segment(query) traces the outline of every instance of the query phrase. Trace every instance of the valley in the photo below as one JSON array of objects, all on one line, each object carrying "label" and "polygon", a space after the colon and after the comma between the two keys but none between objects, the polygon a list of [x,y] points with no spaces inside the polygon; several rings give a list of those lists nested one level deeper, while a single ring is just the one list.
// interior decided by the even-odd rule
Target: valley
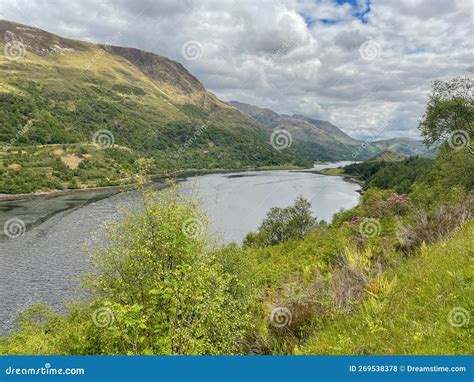
[{"label": "valley", "polygon": [[[314,161],[363,160],[389,149],[408,155],[423,153],[421,142],[405,140],[376,141],[359,150],[364,142],[352,138],[330,123],[301,116],[283,116],[272,111],[237,102],[225,103],[210,92],[180,64],[164,57],[137,49],[95,44],[67,39],[35,28],[0,19],[0,49],[4,49],[10,40],[20,41],[24,55],[20,61],[0,55],[0,193],[11,194],[95,187],[127,185],[147,180],[154,174],[163,174],[192,169],[244,169],[293,166],[303,168],[312,167]],[[281,149],[272,139],[272,131],[282,129],[289,135],[289,141]]]}]

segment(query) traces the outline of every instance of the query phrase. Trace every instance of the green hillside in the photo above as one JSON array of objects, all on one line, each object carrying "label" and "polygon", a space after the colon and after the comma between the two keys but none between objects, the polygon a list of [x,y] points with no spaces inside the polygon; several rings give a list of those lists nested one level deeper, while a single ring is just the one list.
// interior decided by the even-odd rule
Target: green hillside
[{"label": "green hillside", "polygon": [[[272,210],[257,232],[249,234],[242,248],[232,244],[225,247],[209,246],[206,219],[194,203],[187,200],[172,188],[159,194],[149,193],[144,194],[145,211],[130,211],[117,223],[105,229],[110,243],[93,251],[96,271],[85,278],[85,285],[91,292],[91,298],[70,303],[66,314],[53,313],[48,306],[37,304],[21,315],[19,330],[0,340],[0,354],[472,354],[473,345],[471,312],[473,297],[474,200],[471,189],[466,189],[456,177],[446,178],[447,183],[441,184],[432,176],[414,181],[414,191],[407,196],[397,194],[390,190],[368,189],[356,208],[338,213],[330,225],[308,218],[307,202],[299,201],[292,207]],[[457,163],[464,153],[458,151],[455,156],[437,157],[430,173],[450,171],[441,165],[447,160]],[[198,233],[185,231],[182,227],[191,220],[202,225]],[[440,187],[445,191],[441,195],[433,196],[431,189]]]},{"label": "green hillside", "polygon": [[291,133],[301,157],[312,158],[316,152],[319,158],[326,161],[337,160],[366,160],[387,151],[391,151],[403,156],[421,155],[425,156],[434,154],[433,150],[427,150],[423,142],[411,139],[397,138],[386,140],[357,140],[344,133],[341,129],[327,121],[319,120],[296,114],[291,116],[279,114],[269,109],[231,100],[230,104],[247,114],[260,124],[272,130],[283,129]]},{"label": "green hillside", "polygon": [[460,325],[474,309],[474,290],[472,286],[474,275],[472,264],[474,257],[474,222],[472,221],[448,240],[427,246],[422,246],[416,256],[409,259],[402,265],[384,275],[385,289],[376,293],[370,292],[353,314],[349,316],[341,314],[330,319],[324,328],[315,331],[312,336],[297,353],[303,354],[344,354],[351,355],[364,354],[397,355],[420,354],[424,355],[449,354],[472,354],[474,338],[472,324]]},{"label": "green hillside", "polygon": [[[0,55],[0,144],[2,156],[9,156],[8,150],[24,146],[58,144],[98,143],[114,150],[115,145],[132,149],[135,156],[153,159],[145,172],[162,173],[183,168],[238,168],[305,163],[296,157],[294,148],[275,150],[270,143],[270,132],[231,106],[220,101],[180,64],[163,57],[135,49],[96,45],[62,38],[44,31],[0,20],[0,51],[8,52],[10,40],[21,41],[21,56],[13,59],[6,54]],[[7,179],[22,178],[18,165],[11,167],[6,162],[0,166]],[[0,192],[9,192],[9,188],[0,183]],[[61,176],[69,179],[72,174],[65,172]],[[22,192],[29,191],[18,186]],[[64,171],[58,167],[54,171]]]}]

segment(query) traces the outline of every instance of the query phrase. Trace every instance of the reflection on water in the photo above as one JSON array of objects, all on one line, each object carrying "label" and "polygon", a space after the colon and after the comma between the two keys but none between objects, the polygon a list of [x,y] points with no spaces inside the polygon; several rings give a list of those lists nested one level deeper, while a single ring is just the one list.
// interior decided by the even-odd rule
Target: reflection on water
[{"label": "reflection on water", "polygon": [[248,232],[256,230],[270,208],[275,206],[284,207],[291,205],[300,194],[311,202],[313,214],[320,220],[330,221],[334,213],[343,208],[352,208],[357,204],[358,198],[357,190],[361,187],[355,184],[343,181],[340,177],[326,176],[302,172],[282,171],[266,171],[262,173],[250,173],[209,175],[193,178],[183,183],[182,188],[183,192],[201,200],[203,207],[208,214],[214,229],[225,242],[234,241],[241,242]]},{"label": "reflection on water", "polygon": [[[76,194],[64,195],[46,198],[36,198],[20,200],[0,201],[0,226],[3,227],[6,221],[11,218],[21,219],[29,230],[36,225],[40,224],[60,212],[81,207],[85,205],[111,196],[119,191],[103,191],[81,192]],[[5,234],[2,229],[0,237]]]},{"label": "reflection on water", "polygon": [[[101,224],[119,217],[119,208],[141,208],[141,199],[137,190],[118,194],[109,194],[89,192],[46,199],[0,202],[0,220],[2,224],[9,219],[16,218],[23,220],[28,228],[22,237],[14,239],[0,238],[0,327],[4,333],[14,325],[15,312],[24,309],[33,302],[40,300],[52,305],[56,309],[61,309],[66,300],[77,296],[80,274],[90,270],[90,258],[83,248],[94,245],[90,238],[99,232]],[[289,206],[299,194],[311,201],[313,213],[319,219],[330,220],[333,214],[341,208],[349,208],[357,205],[359,185],[343,181],[341,178],[301,172],[281,171],[267,171],[227,174],[213,174],[192,178],[182,182],[182,192],[200,200],[212,223],[212,228],[225,243],[233,240],[240,242],[248,231],[255,230],[270,208],[274,206]]]}]

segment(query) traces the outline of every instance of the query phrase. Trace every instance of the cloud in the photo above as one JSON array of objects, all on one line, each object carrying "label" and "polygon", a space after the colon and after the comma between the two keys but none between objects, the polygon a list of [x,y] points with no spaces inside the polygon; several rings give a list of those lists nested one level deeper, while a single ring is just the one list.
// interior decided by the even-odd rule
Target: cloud
[{"label": "cloud", "polygon": [[[241,100],[288,114],[299,113],[331,121],[353,136],[364,138],[376,131],[380,138],[399,136],[417,137],[417,120],[423,111],[431,81],[437,78],[447,78],[464,74],[472,61],[471,3],[463,0],[422,0],[337,2],[330,0],[231,1],[163,0],[157,1],[109,0],[99,3],[89,0],[79,2],[26,0],[2,2],[0,17],[32,25],[67,37],[105,43],[120,32],[117,45],[131,46],[157,53],[179,61],[203,82],[205,86],[225,100]],[[198,60],[189,61],[182,56],[182,45],[191,40],[200,42],[204,52]]]}]

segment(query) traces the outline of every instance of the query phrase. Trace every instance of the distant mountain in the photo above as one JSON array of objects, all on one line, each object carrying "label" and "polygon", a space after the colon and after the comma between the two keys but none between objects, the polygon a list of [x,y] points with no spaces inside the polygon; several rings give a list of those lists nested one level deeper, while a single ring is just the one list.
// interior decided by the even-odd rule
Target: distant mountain
[{"label": "distant mountain", "polygon": [[432,148],[428,149],[422,141],[409,138],[391,138],[393,139],[382,140],[378,140],[371,143],[377,147],[377,148],[383,151],[392,151],[401,154],[405,156],[416,156],[416,155],[428,157],[432,157],[435,155],[436,149]]},{"label": "distant mountain", "polygon": [[401,161],[407,158],[407,156],[398,153],[393,151],[388,150],[376,155],[368,160],[368,162],[383,161],[388,162],[392,162]]},{"label": "distant mountain", "polygon": [[[406,138],[396,138],[385,140],[378,140],[367,143],[363,141],[352,138],[336,126],[327,121],[319,120],[296,114],[291,116],[277,113],[267,108],[262,108],[244,103],[231,100],[230,104],[252,117],[255,121],[260,123],[270,129],[284,129],[288,131],[299,145],[303,146],[303,151],[310,151],[317,152],[326,159],[351,159],[364,160],[388,150],[407,156],[420,155],[429,155],[423,142]],[[356,158],[352,157],[355,153]]]},{"label": "distant mountain", "polygon": [[359,143],[360,142],[345,133],[340,129],[334,125],[327,121],[322,120],[318,120],[303,116],[294,114],[292,118],[308,122],[317,128],[323,131],[329,135],[334,137],[339,140],[346,143],[351,144]]},{"label": "distant mountain", "polygon": [[[20,183],[27,184],[33,178],[45,189],[53,187],[80,187],[91,184],[107,185],[120,183],[126,177],[130,182],[135,168],[145,168],[146,173],[164,173],[187,169],[240,168],[286,165],[310,166],[316,160],[354,159],[353,153],[357,152],[356,160],[363,160],[388,149],[410,155],[414,142],[395,140],[375,142],[359,150],[363,142],[352,138],[331,123],[298,115],[288,116],[247,104],[223,102],[205,88],[202,83],[179,63],[157,54],[132,48],[96,44],[64,38],[37,28],[7,21],[0,20],[0,66],[0,192],[26,189]],[[272,134],[276,128],[290,131],[292,141],[282,149],[272,144]],[[94,142],[96,135],[105,131],[108,135],[104,139],[111,141],[107,152],[97,152],[86,147]],[[40,162],[33,156],[36,148],[45,156]],[[30,147],[23,157],[16,146]],[[78,164],[73,169],[69,165],[71,160]],[[130,155],[124,155],[124,147]]]}]

